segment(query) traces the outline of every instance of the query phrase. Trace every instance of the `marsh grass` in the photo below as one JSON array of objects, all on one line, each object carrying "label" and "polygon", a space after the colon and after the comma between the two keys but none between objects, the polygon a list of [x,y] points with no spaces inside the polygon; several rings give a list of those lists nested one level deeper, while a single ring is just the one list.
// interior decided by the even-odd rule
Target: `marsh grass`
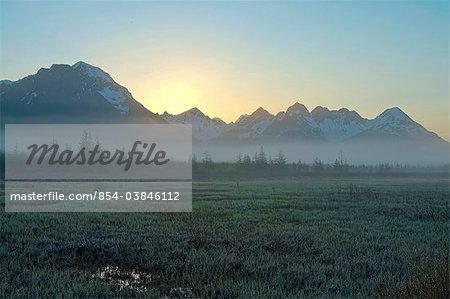
[{"label": "marsh grass", "polygon": [[443,250],[438,256],[426,260],[423,265],[420,266],[414,275],[409,278],[406,283],[395,291],[395,296],[398,298],[421,298],[425,299],[440,298],[450,298],[450,288],[449,265],[449,261],[448,250]]},{"label": "marsh grass", "polygon": [[[297,179],[250,181],[208,181],[194,183],[193,213],[9,213],[1,212],[0,254],[2,278],[0,282],[0,297],[80,297],[101,298],[124,297],[177,298],[221,298],[228,297],[257,298],[342,297],[367,298],[379,296],[429,298],[443,294],[438,290],[444,281],[443,277],[434,265],[440,264],[448,268],[448,260],[439,259],[439,252],[448,251],[449,193],[448,180],[408,179],[306,179]],[[430,273],[418,267],[429,257],[436,257],[436,263],[431,263]],[[431,293],[419,293],[424,285],[430,287]]]}]

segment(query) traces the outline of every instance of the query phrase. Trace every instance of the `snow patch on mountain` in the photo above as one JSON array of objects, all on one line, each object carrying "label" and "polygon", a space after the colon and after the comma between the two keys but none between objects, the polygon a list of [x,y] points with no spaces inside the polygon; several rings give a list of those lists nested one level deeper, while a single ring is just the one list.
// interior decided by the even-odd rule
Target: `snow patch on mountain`
[{"label": "snow patch on mountain", "polygon": [[337,111],[335,110],[331,111],[324,107],[318,106],[311,113],[310,123],[313,128],[317,129],[325,140],[334,140],[332,141],[340,140],[354,136],[360,133],[368,128],[367,120],[362,118],[361,116],[354,111],[350,111],[347,109],[343,108]]},{"label": "snow patch on mountain", "polygon": [[[266,128],[272,124],[273,120],[274,119],[264,119],[256,123],[252,124],[248,130],[242,130],[245,132],[240,134],[238,136],[239,139],[245,139],[258,137],[262,135]],[[243,129],[241,124],[240,128],[241,130]],[[239,126],[238,128],[234,128],[239,130]]]},{"label": "snow patch on mountain", "polygon": [[112,88],[110,87],[106,87],[101,90],[97,92],[102,95],[110,104],[122,114],[124,114],[128,113],[129,109],[125,104],[125,100],[128,98],[124,95],[123,91],[110,89]]},{"label": "snow patch on mountain", "polygon": [[84,78],[88,79],[83,87],[83,92],[86,89],[90,89],[97,92],[103,96],[120,114],[125,114],[129,113],[130,108],[126,103],[134,98],[132,96],[128,91],[128,90],[115,82],[110,75],[99,68],[91,65],[82,61],[79,61],[70,67],[80,73]]},{"label": "snow patch on mountain", "polygon": [[314,120],[314,127],[319,129],[322,133],[322,136],[327,140],[339,140],[354,136],[354,135],[358,134],[362,131],[368,127],[364,124],[351,122],[347,123],[343,123],[342,118],[335,119],[326,119],[319,123]]},{"label": "snow patch on mountain", "polygon": [[35,99],[38,95],[38,93],[34,91],[33,92],[29,92],[24,96],[19,99],[20,102],[26,104],[24,105],[29,105],[33,104],[33,103]]}]

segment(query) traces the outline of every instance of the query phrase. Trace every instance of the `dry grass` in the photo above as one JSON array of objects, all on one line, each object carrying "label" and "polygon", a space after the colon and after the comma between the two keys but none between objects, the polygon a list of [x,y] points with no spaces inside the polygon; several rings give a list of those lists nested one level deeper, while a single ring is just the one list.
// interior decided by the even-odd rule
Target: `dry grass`
[{"label": "dry grass", "polygon": [[420,269],[407,283],[404,287],[400,288],[396,291],[396,298],[421,298],[425,299],[432,298],[450,298],[449,285],[450,287],[449,274],[449,264],[448,253],[446,256],[440,259],[436,258],[430,263],[420,268]]}]

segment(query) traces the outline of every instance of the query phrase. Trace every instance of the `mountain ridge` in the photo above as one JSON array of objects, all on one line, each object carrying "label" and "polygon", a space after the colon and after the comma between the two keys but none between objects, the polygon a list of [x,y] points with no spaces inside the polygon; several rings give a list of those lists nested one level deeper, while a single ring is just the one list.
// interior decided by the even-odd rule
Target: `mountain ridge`
[{"label": "mountain ridge", "polygon": [[[218,117],[212,118],[196,107],[185,111],[179,114],[170,114],[166,112],[161,116],[170,123],[183,123],[193,125],[195,138],[196,127],[201,123],[201,128],[197,128],[197,131],[204,131],[199,139],[203,141],[221,137],[242,139],[263,137],[262,133],[267,130],[268,136],[280,138],[284,134],[295,138],[295,130],[303,126],[304,132],[296,132],[301,137],[322,137],[326,140],[333,141],[340,141],[345,139],[358,138],[371,135],[371,137],[384,137],[379,135],[395,138],[410,138],[419,137],[434,138],[448,142],[433,132],[429,131],[420,124],[416,122],[398,107],[387,108],[379,115],[372,119],[364,118],[355,111],[344,108],[330,111],[327,107],[317,106],[310,112],[303,104],[296,102],[284,111],[279,111],[275,116],[262,107],[249,114],[242,114],[236,121],[227,123]],[[209,137],[205,132],[212,122],[215,127],[215,133]],[[289,124],[295,126],[289,130],[285,128]],[[284,125],[284,129],[280,127]]]},{"label": "mountain ridge", "polygon": [[183,123],[192,125],[194,139],[204,141],[219,139],[229,140],[234,139],[238,140],[279,139],[340,141],[354,139],[374,138],[401,139],[419,139],[447,141],[417,123],[398,107],[389,108],[373,119],[364,118],[355,111],[344,108],[330,111],[327,107],[317,106],[310,112],[303,103],[297,102],[274,115],[261,106],[249,114],[242,114],[236,121],[228,123],[217,117],[209,117],[196,106],[179,114],[171,114],[167,112],[160,114],[152,112],[135,99],[127,88],[117,83],[112,76],[100,68],[79,60],[72,65],[62,64],[54,64],[49,68],[40,68],[36,74],[27,76],[16,81],[0,80],[0,103],[2,110],[2,122],[30,121],[37,118],[59,122],[71,119],[81,122],[132,122],[155,123]]}]

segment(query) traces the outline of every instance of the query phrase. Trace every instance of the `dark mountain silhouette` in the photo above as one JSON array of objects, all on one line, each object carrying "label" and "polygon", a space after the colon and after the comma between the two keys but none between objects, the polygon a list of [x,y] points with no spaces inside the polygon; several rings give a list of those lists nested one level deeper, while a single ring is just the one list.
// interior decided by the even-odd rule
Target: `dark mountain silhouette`
[{"label": "dark mountain silhouette", "polygon": [[127,123],[166,123],[163,119],[150,111],[137,101],[133,97],[127,89],[114,81],[110,75],[99,68],[83,62],[78,62],[72,66],[61,64],[54,64],[49,69],[43,68],[36,73],[14,82],[5,80],[0,82],[0,101],[3,123]]}]

